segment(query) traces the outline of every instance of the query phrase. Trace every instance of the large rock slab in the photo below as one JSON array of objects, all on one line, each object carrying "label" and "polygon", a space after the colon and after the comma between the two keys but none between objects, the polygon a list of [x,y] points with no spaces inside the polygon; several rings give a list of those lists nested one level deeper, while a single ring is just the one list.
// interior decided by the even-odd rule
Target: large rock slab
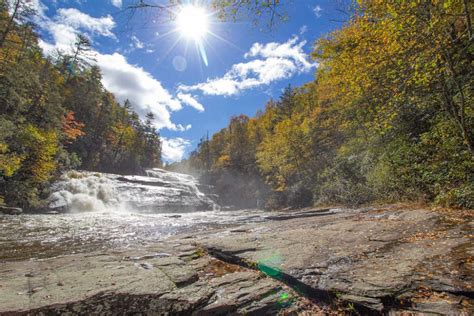
[{"label": "large rock slab", "polygon": [[40,314],[55,315],[63,314],[106,315],[129,314],[175,315],[215,315],[232,313],[251,315],[274,314],[292,305],[293,310],[300,299],[294,291],[277,281],[269,278],[259,272],[224,263],[208,256],[200,249],[194,246],[176,243],[177,244],[164,244],[159,247],[142,247],[138,249],[126,249],[101,253],[78,254],[41,260],[20,261],[3,263],[0,269],[0,315]]},{"label": "large rock slab", "polygon": [[23,260],[0,262],[0,314],[82,314],[225,315],[229,314],[254,315],[284,313],[350,313],[356,308],[360,314],[402,314],[407,311],[440,314],[474,314],[473,291],[473,242],[472,223],[473,215],[471,211],[434,211],[423,209],[392,208],[351,210],[335,209],[272,214],[264,221],[237,227],[225,228],[172,237],[152,245],[144,245],[41,259]]},{"label": "large rock slab", "polygon": [[316,216],[280,217],[274,221],[249,225],[215,234],[197,236],[197,242],[215,256],[227,261],[258,269],[275,278],[302,290],[307,295],[329,301],[340,300],[353,303],[355,307],[373,313],[394,312],[404,310],[439,313],[473,313],[473,274],[472,211],[456,211],[448,212],[420,209],[386,208],[339,211],[324,211],[326,216],[313,212]]}]

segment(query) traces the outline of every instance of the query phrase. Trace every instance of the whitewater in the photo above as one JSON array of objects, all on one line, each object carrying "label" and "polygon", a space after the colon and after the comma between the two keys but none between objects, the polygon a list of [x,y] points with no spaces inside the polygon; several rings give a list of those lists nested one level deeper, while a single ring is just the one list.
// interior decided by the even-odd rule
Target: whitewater
[{"label": "whitewater", "polygon": [[158,242],[173,235],[201,233],[211,229],[239,226],[245,223],[264,221],[266,215],[263,210],[245,210],[223,211],[215,201],[216,197],[211,194],[211,188],[201,183],[194,176],[158,169],[148,169],[145,176],[112,174],[82,171],[68,171],[51,188],[51,193],[48,199],[48,208],[42,214],[24,214],[16,216],[0,215],[0,226],[2,230],[0,237],[0,258],[11,260],[26,258],[42,258],[100,249],[108,249],[116,247],[131,247]]}]

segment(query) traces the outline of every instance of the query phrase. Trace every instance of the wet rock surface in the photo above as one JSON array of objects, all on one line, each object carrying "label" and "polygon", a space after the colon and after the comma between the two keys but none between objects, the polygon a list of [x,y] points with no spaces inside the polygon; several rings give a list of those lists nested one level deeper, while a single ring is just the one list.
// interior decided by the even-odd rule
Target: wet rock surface
[{"label": "wet rock surface", "polygon": [[474,314],[473,275],[472,211],[453,211],[449,212],[389,207],[381,209],[335,210],[311,210],[295,213],[277,213],[267,217],[266,221],[175,236],[153,244],[40,259],[5,261],[0,266],[0,314],[122,314],[126,313],[188,315],[251,314],[350,313],[356,310],[362,314],[400,314],[405,311],[442,314]]}]

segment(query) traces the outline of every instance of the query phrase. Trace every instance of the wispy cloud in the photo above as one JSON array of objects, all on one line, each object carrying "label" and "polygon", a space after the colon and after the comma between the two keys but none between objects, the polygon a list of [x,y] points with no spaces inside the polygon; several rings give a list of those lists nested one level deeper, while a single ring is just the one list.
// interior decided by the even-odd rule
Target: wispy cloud
[{"label": "wispy cloud", "polygon": [[84,30],[89,32],[94,35],[98,35],[108,37],[115,38],[115,36],[112,31],[112,30],[116,25],[114,20],[111,15],[104,16],[99,18],[92,17],[74,8],[69,8],[65,9],[59,9],[57,12],[56,23],[70,26],[77,30]]},{"label": "wispy cloud", "polygon": [[162,137],[162,147],[163,157],[165,161],[169,162],[182,160],[187,148],[192,144],[189,140],[178,137],[179,138],[170,138]]},{"label": "wispy cloud", "polygon": [[[185,131],[190,129],[191,125],[174,124],[171,120],[171,113],[182,109],[181,101],[162,86],[161,82],[141,67],[129,63],[125,56],[118,53],[103,54],[95,50],[93,53],[102,72],[102,82],[105,88],[112,92],[120,102],[130,100],[134,108],[142,118],[150,110],[155,116],[155,126],[160,129],[165,128],[175,131]],[[52,42],[40,41],[40,45],[47,55],[57,49],[70,53],[71,48],[74,43],[79,32],[92,38],[96,36],[115,38],[113,31],[116,23],[111,16],[93,17],[76,9],[59,9],[53,18],[43,17],[38,25],[52,36]],[[135,45],[140,46],[140,42],[137,37]]]},{"label": "wispy cloud", "polygon": [[309,71],[317,65],[310,62],[308,56],[302,48],[306,45],[306,41],[300,41],[297,36],[294,36],[284,43],[279,43],[273,42],[265,44],[258,43],[254,43],[250,49],[244,56],[246,59],[256,58],[247,62],[234,64],[228,72],[221,77],[209,79],[205,82],[192,85],[182,85],[178,87],[181,92],[199,91],[207,95],[219,95],[228,96],[235,95],[244,90],[250,89],[266,85],[276,81],[288,78],[296,74]]},{"label": "wispy cloud", "polygon": [[[50,53],[52,50],[59,49],[66,52],[70,50],[76,39],[76,36],[79,32],[89,37],[100,36],[112,38],[116,39],[113,30],[116,25],[113,17],[109,15],[97,18],[84,13],[74,8],[70,8],[66,9],[59,9],[53,18],[49,18],[43,15],[39,17],[37,24],[51,35],[53,39],[52,44],[40,39],[39,43],[40,45],[46,53]],[[40,2],[39,7],[43,6]]]},{"label": "wispy cloud", "polygon": [[[23,6],[20,7],[19,15],[26,10],[34,10],[37,14],[37,15],[36,19],[41,18],[43,18],[46,10],[47,10],[47,7],[39,0],[30,0],[23,3]],[[6,0],[7,3],[9,3],[9,13],[12,14],[15,6],[14,7],[15,1],[13,0]]]},{"label": "wispy cloud", "polygon": [[306,33],[308,29],[307,25],[302,25],[304,26],[300,27],[299,32],[300,35],[302,35]]},{"label": "wispy cloud", "polygon": [[145,47],[144,43],[139,40],[134,34],[131,38],[132,39],[132,43],[131,45],[135,48],[139,49],[143,49]]},{"label": "wispy cloud", "polygon": [[178,99],[182,101],[184,103],[194,108],[200,112],[203,112],[204,110],[204,106],[200,103],[197,101],[195,97],[189,94],[179,92],[177,95]]},{"label": "wispy cloud", "polygon": [[121,8],[122,6],[122,0],[111,0],[112,5],[118,8]]},{"label": "wispy cloud", "polygon": [[323,10],[320,5],[316,5],[313,9],[313,11],[317,18],[318,16],[318,18],[321,17],[321,13]]}]

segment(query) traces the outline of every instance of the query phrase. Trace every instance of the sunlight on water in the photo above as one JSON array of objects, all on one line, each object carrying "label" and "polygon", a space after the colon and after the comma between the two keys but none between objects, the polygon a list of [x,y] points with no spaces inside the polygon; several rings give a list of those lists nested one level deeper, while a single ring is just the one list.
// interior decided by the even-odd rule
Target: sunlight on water
[{"label": "sunlight on water", "polygon": [[118,212],[92,212],[49,215],[24,215],[14,216],[0,215],[0,260],[9,260],[23,258],[41,258],[67,254],[120,247],[131,247],[148,243],[153,243],[173,235],[184,233],[203,232],[212,228],[229,227],[250,222],[262,221],[264,212],[243,210],[236,212],[210,211],[185,213],[177,215],[176,213],[148,214],[135,213],[122,211]]},{"label": "sunlight on water", "polygon": [[265,213],[259,210],[221,211],[215,202],[199,189],[201,186],[195,178],[189,175],[171,172],[159,169],[147,170],[147,176],[127,176],[79,171],[67,172],[52,188],[52,193],[49,199],[49,207],[54,214],[27,214],[16,216],[0,215],[0,261],[29,258],[42,258],[60,255],[119,247],[130,247],[155,242],[172,235],[205,231],[214,228],[235,226],[245,223],[262,221]]},{"label": "sunlight on water", "polygon": [[52,187],[49,207],[55,214],[45,214],[10,216],[0,216],[0,261],[22,258],[38,258],[117,247],[131,247],[135,245],[156,242],[175,234],[206,231],[212,228],[226,227],[264,220],[263,211],[253,211],[245,210],[228,212],[219,210],[217,204],[198,188],[202,185],[191,175],[170,172],[159,169],[147,170],[147,176],[124,176],[109,174],[73,171],[66,174]]}]

